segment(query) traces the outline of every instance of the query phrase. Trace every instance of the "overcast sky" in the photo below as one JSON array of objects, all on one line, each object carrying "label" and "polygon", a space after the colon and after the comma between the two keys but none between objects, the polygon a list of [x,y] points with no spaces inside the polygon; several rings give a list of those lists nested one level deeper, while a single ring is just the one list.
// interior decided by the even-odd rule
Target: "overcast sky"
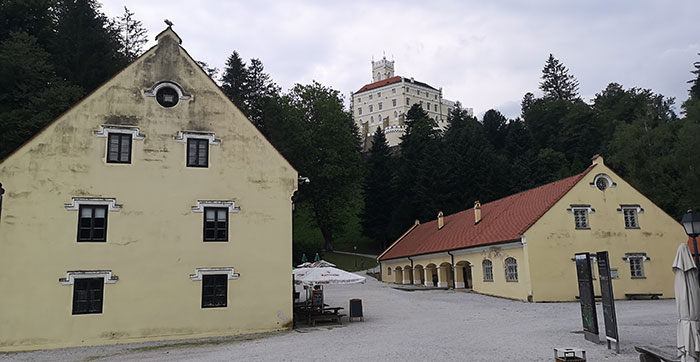
[{"label": "overcast sky", "polygon": [[154,44],[153,38],[166,27],[164,18],[171,20],[185,47],[194,58],[222,69],[228,56],[236,49],[243,59],[259,58],[276,83],[286,91],[296,83],[308,84],[314,80],[338,90],[348,99],[350,93],[371,82],[371,59],[385,57],[395,60],[396,75],[411,77],[442,89],[444,98],[460,101],[466,107],[472,107],[477,116],[494,107],[511,118],[519,115],[522,96],[528,91],[539,95],[538,86],[543,66],[550,52],[564,63],[580,83],[580,94],[588,101],[613,81],[626,87],[649,88],[658,93],[675,98],[678,106],[686,99],[693,62],[700,61],[700,0],[662,1],[563,1],[559,0],[525,1],[477,1],[395,0],[313,1],[291,0],[280,1],[102,0],[104,12],[110,17],[121,15],[126,5],[149,31],[149,46]]}]

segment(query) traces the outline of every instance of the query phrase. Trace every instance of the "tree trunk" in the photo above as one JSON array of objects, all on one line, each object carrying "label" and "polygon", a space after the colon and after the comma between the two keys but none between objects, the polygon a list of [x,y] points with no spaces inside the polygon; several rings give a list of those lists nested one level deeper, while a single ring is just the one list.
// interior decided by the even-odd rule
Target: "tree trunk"
[{"label": "tree trunk", "polygon": [[321,230],[322,235],[325,241],[325,251],[333,252],[332,237],[332,233],[331,231],[324,228],[320,228]]}]

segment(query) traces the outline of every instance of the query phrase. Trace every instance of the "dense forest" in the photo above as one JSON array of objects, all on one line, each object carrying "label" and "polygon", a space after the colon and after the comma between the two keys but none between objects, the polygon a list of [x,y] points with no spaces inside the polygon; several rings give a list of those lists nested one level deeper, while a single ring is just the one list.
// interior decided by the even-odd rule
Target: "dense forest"
[{"label": "dense forest", "polygon": [[[578,81],[551,53],[544,63],[538,92],[524,94],[520,118],[508,119],[497,110],[488,110],[479,121],[458,106],[449,117],[449,127],[442,132],[417,104],[407,113],[407,128],[399,150],[390,150],[380,128],[368,153],[360,154],[360,137],[340,92],[317,83],[298,84],[285,93],[272,79],[259,59],[245,60],[234,50],[221,71],[198,61],[205,71],[303,176],[294,199],[294,257],[337,248],[376,251],[388,245],[417,219],[427,221],[435,218],[439,210],[449,214],[471,207],[476,199],[484,203],[583,171],[594,154],[604,155],[608,165],[677,220],[687,209],[700,207],[700,164],[693,153],[700,138],[700,61],[689,65],[689,95],[680,107],[680,115],[674,111],[674,100],[649,90],[611,83],[588,103],[578,95]],[[7,0],[0,2],[0,160],[143,52],[147,34],[133,12],[125,8],[123,16],[107,19],[96,0]]]}]

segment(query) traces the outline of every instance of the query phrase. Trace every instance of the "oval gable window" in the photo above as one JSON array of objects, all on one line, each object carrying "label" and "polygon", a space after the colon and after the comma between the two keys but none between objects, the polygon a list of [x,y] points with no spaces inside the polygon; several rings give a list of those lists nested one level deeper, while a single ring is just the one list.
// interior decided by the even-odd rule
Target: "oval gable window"
[{"label": "oval gable window", "polygon": [[179,99],[179,95],[177,91],[173,88],[169,86],[165,86],[157,90],[156,95],[156,99],[159,104],[164,107],[169,108],[174,106],[178,103]]}]

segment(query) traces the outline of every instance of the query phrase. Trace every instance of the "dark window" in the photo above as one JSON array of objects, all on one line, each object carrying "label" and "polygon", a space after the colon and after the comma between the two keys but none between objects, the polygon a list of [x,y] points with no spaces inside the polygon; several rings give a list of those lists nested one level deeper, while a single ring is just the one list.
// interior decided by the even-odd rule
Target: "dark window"
[{"label": "dark window", "polygon": [[228,241],[228,208],[204,208],[204,241]]},{"label": "dark window", "polygon": [[637,214],[637,210],[633,208],[622,208],[623,211],[625,226],[628,229],[634,229],[639,228]]},{"label": "dark window", "polygon": [[156,99],[159,104],[164,107],[169,108],[174,106],[178,103],[179,99],[179,94],[174,88],[170,87],[162,87],[157,91],[156,95]]},{"label": "dark window", "polygon": [[107,163],[131,163],[131,146],[132,134],[109,133],[108,140],[108,144]]},{"label": "dark window", "polygon": [[107,205],[81,205],[79,211],[78,234],[78,242],[106,242],[107,215]]},{"label": "dark window", "polygon": [[73,303],[72,314],[97,314],[102,313],[104,278],[80,278],[75,280],[74,285]]},{"label": "dark window", "polygon": [[202,308],[227,307],[227,291],[228,279],[227,275],[204,275],[202,279]]},{"label": "dark window", "polygon": [[188,138],[187,145],[187,167],[208,167],[208,150],[209,140],[207,139]]}]

